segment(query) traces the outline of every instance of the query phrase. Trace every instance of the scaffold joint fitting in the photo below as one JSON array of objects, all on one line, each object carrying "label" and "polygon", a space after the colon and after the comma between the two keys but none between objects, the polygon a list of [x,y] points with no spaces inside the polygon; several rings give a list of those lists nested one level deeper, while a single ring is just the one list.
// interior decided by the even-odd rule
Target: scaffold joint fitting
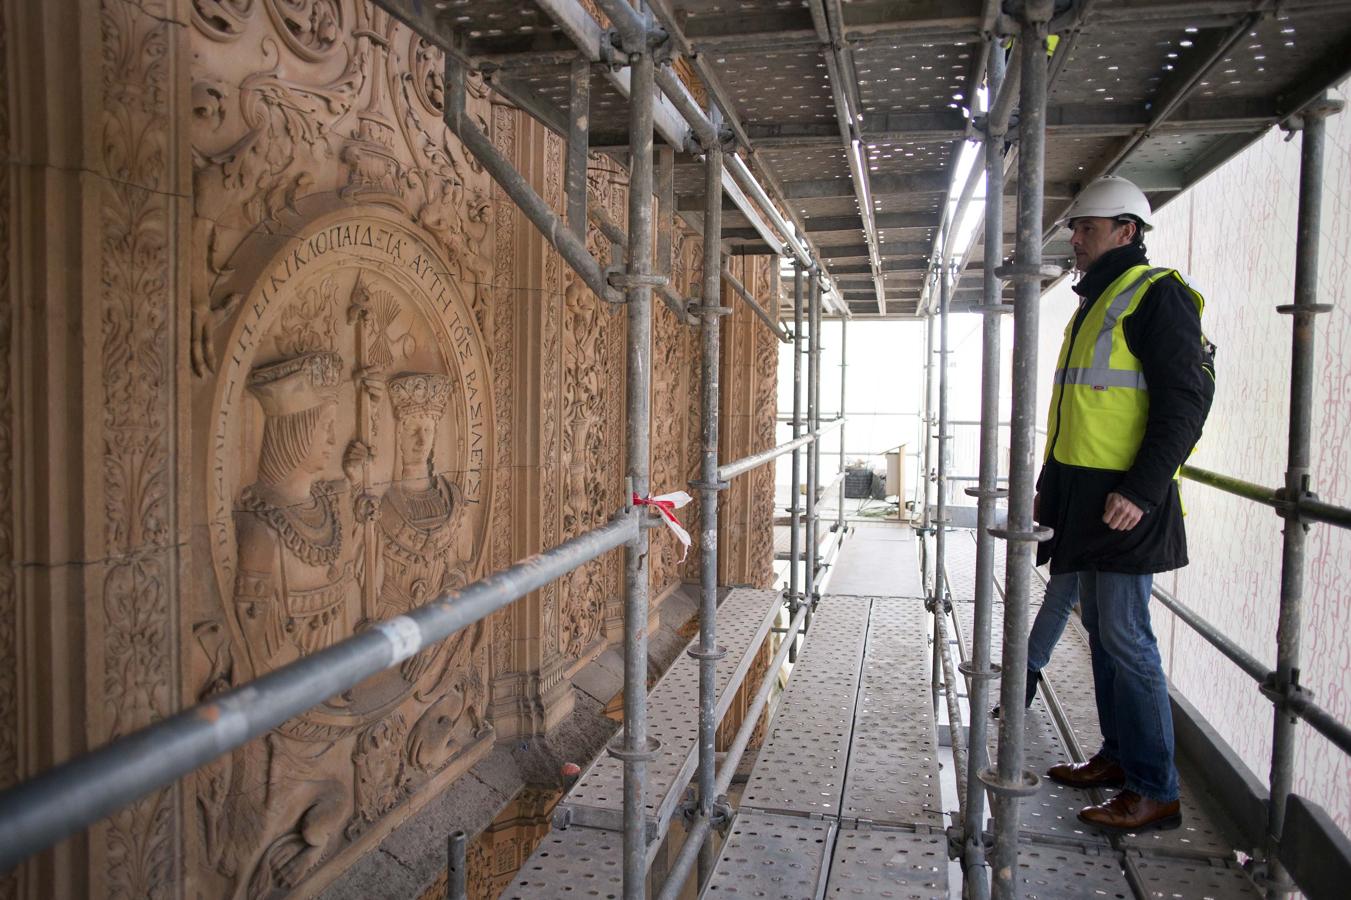
[{"label": "scaffold joint fitting", "polygon": [[1017,783],[1006,782],[1002,780],[995,769],[988,767],[981,770],[978,776],[981,781],[992,793],[1011,798],[1021,798],[1033,796],[1039,791],[1041,781],[1040,776],[1030,770],[1024,769],[1021,774],[1021,781]]},{"label": "scaffold joint fitting", "polygon": [[1023,281],[1039,282],[1058,278],[1064,272],[1060,266],[1045,264],[1033,265],[1020,263],[1014,263],[997,267],[994,275],[1003,280],[1016,282]]},{"label": "scaffold joint fitting", "polygon": [[625,762],[648,762],[656,758],[661,748],[661,741],[648,736],[646,743],[646,749],[630,750],[623,747],[624,734],[622,732],[618,737],[607,744],[607,753],[611,756]]},{"label": "scaffold joint fitting", "polygon": [[727,648],[719,643],[714,650],[706,652],[700,650],[696,647],[689,648],[686,652],[688,656],[698,660],[711,660],[716,661],[724,658],[727,654]]},{"label": "scaffold joint fitting", "polygon": [[1003,528],[990,528],[986,531],[993,536],[1011,542],[1023,542],[1038,543],[1048,541],[1054,534],[1054,530],[1046,526],[1037,525],[1030,531],[1022,531]]},{"label": "scaffold joint fitting", "polygon": [[958,671],[973,681],[987,681],[999,679],[1002,673],[1002,669],[998,663],[991,663],[987,669],[982,670],[977,668],[972,660],[964,660],[957,665]]}]

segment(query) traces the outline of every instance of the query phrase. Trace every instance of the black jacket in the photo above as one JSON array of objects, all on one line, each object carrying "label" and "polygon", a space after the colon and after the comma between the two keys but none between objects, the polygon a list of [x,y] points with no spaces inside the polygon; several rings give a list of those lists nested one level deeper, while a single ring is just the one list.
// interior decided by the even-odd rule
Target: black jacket
[{"label": "black jacket", "polygon": [[[1038,481],[1040,522],[1055,530],[1052,539],[1039,545],[1038,563],[1050,561],[1052,573],[1092,570],[1137,574],[1161,572],[1181,567],[1188,562],[1182,510],[1174,473],[1197,444],[1214,396],[1214,348],[1203,344],[1200,319],[1189,293],[1174,277],[1157,280],[1122,327],[1129,349],[1140,359],[1149,394],[1149,411],[1143,440],[1132,467],[1126,473],[1069,466],[1048,456]],[[1131,245],[1105,252],[1073,288],[1082,298],[1073,323],[1076,333],[1093,301],[1130,266],[1148,263],[1143,247]],[[1102,521],[1107,493],[1116,491],[1144,510],[1144,516],[1134,528],[1124,532],[1112,531]],[[1059,436],[1052,434],[1046,437],[1052,446]]]}]

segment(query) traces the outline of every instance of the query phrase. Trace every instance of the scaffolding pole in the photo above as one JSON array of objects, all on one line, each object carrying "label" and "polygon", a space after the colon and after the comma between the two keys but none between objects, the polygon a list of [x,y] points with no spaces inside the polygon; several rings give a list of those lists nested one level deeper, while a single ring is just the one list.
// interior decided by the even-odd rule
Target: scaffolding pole
[{"label": "scaffolding pole", "polygon": [[[806,481],[807,485],[805,535],[806,540],[804,573],[805,601],[811,609],[815,605],[817,598],[816,578],[818,513],[817,508],[817,491],[819,483],[819,439],[808,445]],[[808,429],[814,433],[819,429],[819,420],[820,292],[819,274],[814,270],[811,274],[808,312],[808,356],[807,407]],[[810,610],[806,621],[810,627],[811,617]]]},{"label": "scaffolding pole", "polygon": [[1033,515],[1038,319],[1041,285],[1049,270],[1043,270],[1041,240],[1045,143],[1048,23],[1054,6],[1051,0],[1029,0],[1020,12],[1019,62],[1021,73],[1019,105],[1019,164],[1015,263],[1001,272],[1015,282],[1011,447],[1008,528],[993,532],[1007,541],[1000,722],[997,771],[981,778],[994,795],[995,837],[992,862],[993,896],[1001,900],[1017,898],[1019,799],[1036,791],[1040,779],[1024,769],[1024,694],[1026,681],[1028,614],[1034,543],[1046,533],[1037,531]]},{"label": "scaffolding pole", "polygon": [[[801,492],[802,466],[802,449],[793,449],[791,466],[789,592],[788,597],[790,614],[795,616],[802,601],[801,571],[802,542],[801,538],[802,514]],[[802,369],[803,335],[804,270],[800,262],[794,262],[793,351],[792,439],[797,441],[802,435]],[[790,661],[795,663],[797,658],[796,641],[790,652]]]},{"label": "scaffolding pole", "polygon": [[[624,28],[619,35],[631,69],[630,123],[629,134],[630,161],[628,269],[623,284],[627,292],[627,322],[628,328],[626,445],[630,492],[643,499],[649,495],[650,436],[653,221],[653,139],[654,63],[648,28]],[[624,680],[622,748],[609,751],[624,761],[623,888],[625,900],[642,900],[645,896],[646,868],[646,828],[645,805],[647,762],[654,757],[656,749],[647,732],[647,692],[649,601],[648,536],[644,527],[627,547],[625,562]],[[655,524],[644,518],[643,525]]]},{"label": "scaffolding pole", "polygon": [[[847,418],[846,408],[847,366],[847,340],[848,318],[840,318],[840,401],[838,417],[842,420]],[[836,529],[839,533],[839,540],[843,540],[845,528],[846,477],[841,477],[839,491]],[[847,473],[847,466],[845,458],[846,436],[845,424],[842,422],[839,435],[839,468],[841,473]]]},{"label": "scaffolding pole", "polygon": [[[1287,468],[1285,475],[1285,498],[1294,499],[1312,496],[1311,446],[1316,315],[1332,310],[1331,304],[1318,304],[1318,265],[1326,117],[1340,109],[1340,105],[1325,98],[1302,112],[1302,138],[1294,293],[1294,303],[1277,307],[1278,312],[1293,316]],[[1267,874],[1266,895],[1270,900],[1288,895],[1294,888],[1279,856],[1287,799],[1292,789],[1296,717],[1290,702],[1303,691],[1299,684],[1300,649],[1307,526],[1296,506],[1285,515],[1277,637],[1277,662],[1274,682],[1266,688],[1275,706],[1266,847]]]},{"label": "scaffolding pole", "polygon": [[[701,589],[699,610],[700,634],[698,649],[689,651],[699,664],[699,689],[698,814],[711,820],[716,799],[716,664],[726,651],[716,645],[716,629],[718,554],[718,492],[725,487],[718,474],[721,317],[731,311],[720,304],[721,290],[720,275],[723,153],[716,138],[705,149],[705,189],[702,304],[696,310],[701,320],[702,351],[701,364],[701,481],[696,484],[701,493]],[[711,874],[715,861],[711,835],[701,841],[697,882],[702,886]],[[716,123],[717,107],[711,110]]]},{"label": "scaffolding pole", "polygon": [[[998,674],[991,664],[990,644],[994,586],[995,538],[989,531],[995,524],[996,500],[1008,493],[998,487],[998,454],[1001,315],[1009,310],[1001,302],[1002,282],[994,272],[1002,258],[1003,222],[1003,143],[1006,126],[987,115],[984,154],[986,182],[983,242],[983,304],[979,483],[965,492],[977,498],[977,518],[972,650],[972,658],[960,668],[969,680],[969,707],[970,713],[967,772],[963,773],[967,787],[962,829],[964,878],[970,900],[984,900],[990,896],[983,831],[985,814],[984,791],[979,774],[988,764],[987,739],[989,683]],[[987,51],[987,97],[999,95],[1005,70],[1005,54],[997,39],[990,39]]]}]

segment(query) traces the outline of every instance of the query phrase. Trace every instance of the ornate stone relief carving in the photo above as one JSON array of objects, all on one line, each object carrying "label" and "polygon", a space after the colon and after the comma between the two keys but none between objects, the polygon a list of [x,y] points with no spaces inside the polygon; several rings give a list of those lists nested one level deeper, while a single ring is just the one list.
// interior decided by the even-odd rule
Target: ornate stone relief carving
[{"label": "ornate stone relief carving", "polygon": [[[174,164],[170,136],[177,54],[173,26],[119,0],[105,0],[98,11],[102,49],[101,161],[108,177],[99,188],[100,263],[96,337],[101,351],[101,485],[103,504],[102,553],[109,561],[95,587],[101,636],[95,657],[101,689],[90,724],[89,741],[98,744],[168,715],[177,703],[171,669],[177,651],[170,605],[178,589],[172,550],[176,515],[171,454],[174,437],[173,261],[179,249],[171,231]],[[177,789],[170,787],[116,813],[96,833],[95,842],[106,860],[99,889],[107,897],[168,897],[176,878]]]},{"label": "ornate stone relief carving", "polygon": [[[207,673],[200,693],[207,694],[311,654],[379,619],[400,615],[478,576],[491,502],[489,471],[495,441],[489,361],[471,313],[447,280],[448,267],[433,236],[383,206],[350,207],[308,223],[254,272],[238,271],[237,283],[252,286],[233,324],[213,394],[206,488],[218,614],[195,627]],[[452,777],[490,747],[494,731],[486,719],[487,626],[481,622],[287,723],[197,780],[205,860],[240,896],[267,897],[290,890],[433,778]]]}]

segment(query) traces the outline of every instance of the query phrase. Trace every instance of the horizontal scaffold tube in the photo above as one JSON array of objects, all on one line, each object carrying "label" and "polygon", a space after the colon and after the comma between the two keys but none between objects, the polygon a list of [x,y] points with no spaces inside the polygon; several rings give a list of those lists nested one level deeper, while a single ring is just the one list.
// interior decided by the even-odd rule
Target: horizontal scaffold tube
[{"label": "horizontal scaffold tube", "polygon": [[721,270],[721,276],[738,296],[767,327],[771,329],[777,339],[784,343],[791,342],[791,337],[785,331],[756,300],[750,292],[738,278],[724,265]]},{"label": "horizontal scaffold tube", "polygon": [[763,451],[723,465],[718,470],[719,481],[725,481],[752,470],[794,450],[806,446],[827,432],[843,424],[846,419],[842,417],[830,421],[821,423],[821,427],[815,431]]},{"label": "horizontal scaffold tube", "polygon": [[[725,797],[752,735],[758,726],[760,717],[777,682],[777,675],[785,663],[801,631],[808,612],[808,605],[803,604],[784,633],[777,653],[767,669],[758,691],[742,718],[742,723],[723,759],[714,788],[716,796]],[[707,817],[698,816],[688,831],[679,855],[669,870],[657,900],[674,900],[681,895],[685,880],[698,857],[700,848],[713,825]]]},{"label": "horizontal scaffold tube", "polygon": [[567,227],[566,223],[532,187],[523,176],[482,131],[472,117],[466,114],[464,109],[466,72],[463,63],[447,54],[445,65],[445,81],[449,95],[444,118],[447,125],[474,158],[478,160],[508,196],[597,296],[611,302],[621,302],[624,298],[619,291],[608,284],[604,271],[587,249],[584,240]]},{"label": "horizontal scaffold tube", "polygon": [[[627,262],[628,235],[602,208],[595,204],[588,204],[588,216],[597,226],[608,240],[622,248]],[[669,283],[657,286],[656,292],[671,312],[684,324],[698,326],[698,320],[688,312],[685,302]]]},{"label": "horizontal scaffold tube", "polygon": [[599,528],[527,558],[502,571],[402,615],[378,623],[360,633],[235,688],[206,703],[199,704],[60,765],[0,793],[0,873],[31,856],[308,710],[481,620],[514,601],[637,537],[640,517],[628,511]]},{"label": "horizontal scaffold tube", "polygon": [[[1260,685],[1269,686],[1274,683],[1276,673],[1223,634],[1212,624],[1156,584],[1152,589],[1153,596],[1212,646]],[[1302,690],[1291,695],[1288,699],[1290,710],[1347,754],[1351,756],[1351,729],[1314,702],[1308,692]]]},{"label": "horizontal scaffold tube", "polygon": [[1334,525],[1343,528],[1351,528],[1351,509],[1313,499],[1297,498],[1293,501],[1285,498],[1282,491],[1185,464],[1181,471],[1182,477],[1281,510],[1294,510],[1300,519]]}]

